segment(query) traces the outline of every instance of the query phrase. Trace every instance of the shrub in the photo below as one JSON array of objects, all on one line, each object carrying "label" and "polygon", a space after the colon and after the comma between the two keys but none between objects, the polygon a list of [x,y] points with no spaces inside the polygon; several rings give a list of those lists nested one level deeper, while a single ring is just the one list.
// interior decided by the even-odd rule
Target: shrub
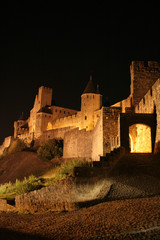
[{"label": "shrub", "polygon": [[15,187],[16,195],[19,195],[24,193],[28,193],[28,192],[36,190],[41,188],[43,185],[40,179],[32,175],[27,179],[27,177],[26,179],[25,177],[23,181],[20,181],[16,179]]},{"label": "shrub", "polygon": [[61,157],[63,154],[63,140],[59,139],[50,139],[45,142],[45,143],[40,146],[37,152],[38,155],[41,159],[46,160],[50,160],[55,157]]},{"label": "shrub", "polygon": [[86,161],[83,161],[79,159],[75,159],[75,160],[64,162],[66,163],[62,163],[60,167],[57,167],[57,168],[54,179],[57,181],[59,181],[65,179],[69,176],[71,176],[74,168],[75,167],[90,166],[90,162]]},{"label": "shrub", "polygon": [[23,181],[21,181],[17,179],[15,183],[11,183],[11,182],[4,184],[0,186],[0,195],[7,194],[13,193],[14,195],[18,195],[30,192],[31,191],[40,189],[43,185],[42,180],[32,175],[28,177],[28,179],[26,178],[25,177]]},{"label": "shrub", "polygon": [[15,192],[15,187],[13,183],[10,182],[2,185],[0,185],[0,194],[6,194],[10,193]]}]

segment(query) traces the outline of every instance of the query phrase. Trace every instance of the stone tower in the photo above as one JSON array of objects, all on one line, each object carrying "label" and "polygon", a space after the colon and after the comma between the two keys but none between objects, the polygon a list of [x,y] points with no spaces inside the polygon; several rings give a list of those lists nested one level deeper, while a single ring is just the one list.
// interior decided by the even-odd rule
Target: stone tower
[{"label": "stone tower", "polygon": [[34,106],[30,112],[29,127],[29,133],[35,132],[36,128],[37,112],[41,109],[47,106],[51,106],[52,98],[52,89],[50,88],[46,88],[48,87],[41,86],[39,89],[38,94],[35,99]]},{"label": "stone tower", "polygon": [[92,79],[92,76],[90,76],[90,79],[82,95],[81,96],[81,126],[82,130],[84,127],[86,130],[90,130],[94,128],[94,113],[95,111],[100,109],[102,105],[102,96],[99,92],[99,88],[95,89]]},{"label": "stone tower", "polygon": [[143,62],[145,61],[132,61],[130,68],[131,82],[130,89],[132,102],[132,106],[134,106],[135,107],[147,92],[152,86],[157,79],[160,78],[160,63],[153,61]]}]

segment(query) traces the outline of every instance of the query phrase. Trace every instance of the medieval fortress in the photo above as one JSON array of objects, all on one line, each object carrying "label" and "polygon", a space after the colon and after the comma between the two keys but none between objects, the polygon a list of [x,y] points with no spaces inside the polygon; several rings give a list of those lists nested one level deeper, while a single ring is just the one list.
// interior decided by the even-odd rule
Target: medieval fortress
[{"label": "medieval fortress", "polygon": [[19,138],[24,140],[29,143],[33,142],[39,145],[49,139],[56,138],[62,138],[64,146],[63,153],[63,158],[85,158],[97,161],[115,148],[124,147],[129,152],[152,152],[156,153],[160,152],[160,63],[153,61],[144,62],[142,61],[132,61],[130,68],[130,72],[131,80],[129,97],[109,107],[102,106],[102,96],[99,91],[99,87],[95,88],[91,77],[84,91],[81,96],[81,110],[79,111],[52,105],[52,89],[41,86],[35,98],[34,105],[30,112],[29,119],[20,119],[14,122],[14,137],[7,137],[0,148],[0,153],[2,153],[5,147],[8,147],[13,139]]}]

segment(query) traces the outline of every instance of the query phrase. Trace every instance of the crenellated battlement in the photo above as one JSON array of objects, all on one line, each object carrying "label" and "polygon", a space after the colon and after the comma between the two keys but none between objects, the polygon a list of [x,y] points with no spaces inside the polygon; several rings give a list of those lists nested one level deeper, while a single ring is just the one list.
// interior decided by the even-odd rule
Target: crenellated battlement
[{"label": "crenellated battlement", "polygon": [[91,77],[84,91],[81,96],[81,111],[51,105],[52,101],[52,89],[44,86],[40,87],[36,96],[34,106],[30,112],[30,115],[27,121],[21,123],[17,121],[15,124],[15,137],[31,139],[29,137],[33,135],[34,139],[41,139],[41,142],[54,137],[63,137],[64,141],[65,157],[74,157],[85,156],[98,160],[100,155],[104,155],[110,152],[113,144],[112,140],[114,139],[114,147],[123,145],[122,137],[125,136],[127,149],[129,149],[129,136],[127,135],[129,130],[124,126],[122,130],[121,126],[120,117],[121,113],[126,114],[144,113],[153,114],[156,107],[157,123],[156,142],[159,142],[159,153],[160,151],[160,109],[159,105],[160,93],[160,62],[152,61],[132,61],[130,68],[131,79],[130,94],[127,98],[109,107],[102,107],[102,96],[99,92],[99,88],[95,88]]},{"label": "crenellated battlement", "polygon": [[39,90],[47,92],[52,92],[52,88],[47,87],[43,86],[42,85],[39,89]]},{"label": "crenellated battlement", "polygon": [[155,61],[132,61],[131,66],[130,64],[130,69],[136,71],[140,72],[140,71],[144,72],[145,71],[151,71],[155,72],[156,71],[160,72],[160,63]]},{"label": "crenellated battlement", "polygon": [[130,68],[131,82],[130,89],[133,106],[136,106],[138,103],[152,86],[160,76],[160,64],[159,62],[151,61],[132,61]]}]

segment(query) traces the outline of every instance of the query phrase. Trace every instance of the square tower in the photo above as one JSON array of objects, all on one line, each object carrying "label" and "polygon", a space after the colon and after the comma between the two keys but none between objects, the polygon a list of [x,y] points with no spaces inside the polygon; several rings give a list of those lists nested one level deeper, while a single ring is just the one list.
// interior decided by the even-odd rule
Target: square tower
[{"label": "square tower", "polygon": [[132,101],[132,105],[135,107],[147,92],[152,86],[159,77],[160,79],[160,63],[153,61],[143,62],[145,61],[132,61],[132,62],[130,66],[131,84],[130,87],[131,96],[130,94]]}]

